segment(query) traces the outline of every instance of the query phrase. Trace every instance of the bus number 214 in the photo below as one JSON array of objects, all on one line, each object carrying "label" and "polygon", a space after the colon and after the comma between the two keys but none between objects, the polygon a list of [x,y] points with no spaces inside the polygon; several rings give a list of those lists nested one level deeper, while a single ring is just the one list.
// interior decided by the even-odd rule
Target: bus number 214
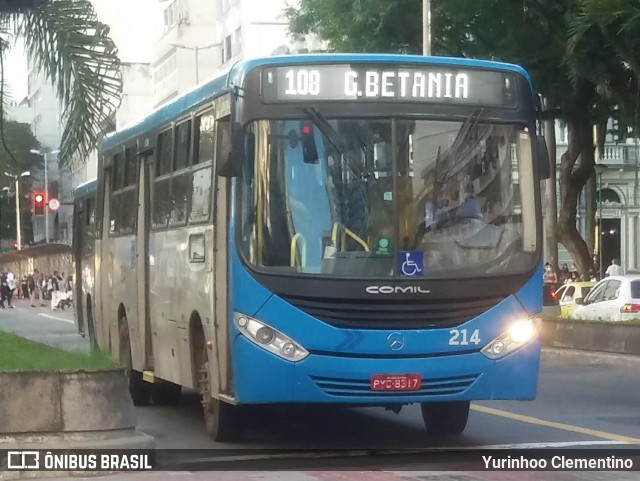
[{"label": "bus number 214", "polygon": [[450,334],[449,345],[463,345],[465,346],[471,343],[476,345],[480,344],[481,340],[480,339],[479,330],[477,329],[473,331],[469,338],[467,329],[453,329],[449,331]]}]

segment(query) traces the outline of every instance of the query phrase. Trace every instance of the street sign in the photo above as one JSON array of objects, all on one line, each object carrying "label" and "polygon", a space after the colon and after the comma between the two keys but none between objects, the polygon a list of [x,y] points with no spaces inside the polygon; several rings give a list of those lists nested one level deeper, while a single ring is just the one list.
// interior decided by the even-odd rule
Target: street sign
[{"label": "street sign", "polygon": [[56,211],[60,206],[60,202],[58,199],[52,198],[54,199],[50,199],[48,204],[50,209]]}]

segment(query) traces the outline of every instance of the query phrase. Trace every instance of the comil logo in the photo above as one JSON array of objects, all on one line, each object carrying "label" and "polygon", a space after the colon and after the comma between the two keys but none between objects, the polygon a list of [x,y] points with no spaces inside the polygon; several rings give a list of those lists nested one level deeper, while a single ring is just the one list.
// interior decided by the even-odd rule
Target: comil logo
[{"label": "comil logo", "polygon": [[429,294],[431,291],[428,289],[424,289],[419,286],[408,286],[404,287],[400,286],[393,286],[385,285],[381,286],[373,285],[374,286],[369,286],[365,289],[367,293],[379,295],[380,294]]},{"label": "comil logo", "polygon": [[38,470],[40,466],[40,453],[37,451],[7,451],[7,468],[11,470]]}]

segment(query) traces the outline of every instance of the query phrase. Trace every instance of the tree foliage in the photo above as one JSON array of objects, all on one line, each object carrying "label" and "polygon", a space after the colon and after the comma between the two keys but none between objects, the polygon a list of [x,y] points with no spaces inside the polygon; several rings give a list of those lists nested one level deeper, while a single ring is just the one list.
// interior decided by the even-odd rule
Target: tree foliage
[{"label": "tree foliage", "polygon": [[[640,11],[635,0],[448,0],[432,0],[432,38],[433,54],[492,59],[516,63],[524,66],[532,75],[535,87],[545,97],[548,117],[565,119],[568,126],[568,148],[560,160],[560,206],[558,221],[558,237],[572,255],[580,272],[587,275],[591,267],[591,253],[576,227],[578,197],[589,178],[593,176],[595,163],[592,126],[604,124],[609,117],[616,117],[627,123],[638,125],[638,80],[640,76]],[[292,35],[314,33],[327,42],[332,51],[420,52],[422,37],[422,0],[405,0],[394,2],[383,0],[357,0],[350,2],[335,0],[301,0],[299,9],[287,9]],[[402,33],[397,37],[398,27]]]},{"label": "tree foliage", "polygon": [[[59,157],[61,163],[67,163],[74,157],[85,158],[95,147],[96,141],[119,105],[122,88],[120,65],[115,44],[109,37],[109,27],[98,20],[89,0],[57,0],[37,4],[37,8],[22,10],[18,13],[0,12],[0,23],[6,26],[9,19],[15,23],[16,33],[23,36],[28,54],[37,67],[42,70],[54,86],[63,107],[62,118],[64,125]],[[0,43],[0,55],[5,55],[6,43]]]},{"label": "tree foliage", "polygon": [[[21,187],[21,218],[23,222],[23,240],[25,244],[32,240],[32,230],[30,220],[31,209],[29,198],[34,180],[42,169],[43,165],[41,156],[30,153],[30,149],[40,149],[41,147],[37,140],[33,135],[28,124],[11,121],[5,121],[4,126],[5,142],[19,164],[15,165],[12,160],[4,149],[0,149],[0,173],[6,172],[16,175],[28,170],[32,175],[20,179]],[[13,241],[16,237],[15,206],[15,191],[13,179],[1,174],[0,181],[0,239]],[[6,186],[9,189],[3,190]]]},{"label": "tree foliage", "polygon": [[[36,154],[29,153],[33,149],[41,149],[40,144],[31,131],[29,124],[12,121],[4,121],[4,136],[8,147],[18,162],[16,166],[10,156],[4,149],[0,149],[0,171],[14,174],[18,174],[24,171],[30,171],[34,173],[42,168],[42,157]],[[0,188],[10,184],[10,179],[3,175],[0,178]]]}]

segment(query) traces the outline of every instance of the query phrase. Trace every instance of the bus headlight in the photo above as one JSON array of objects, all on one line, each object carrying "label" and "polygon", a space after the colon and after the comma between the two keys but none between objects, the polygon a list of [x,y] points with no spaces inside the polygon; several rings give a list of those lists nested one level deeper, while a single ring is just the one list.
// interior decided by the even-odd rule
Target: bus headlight
[{"label": "bus headlight", "polygon": [[534,319],[523,319],[513,322],[506,331],[497,337],[483,348],[481,351],[487,357],[493,359],[499,359],[518,349],[529,342],[536,337],[539,329],[540,320],[536,318]]},{"label": "bus headlight", "polygon": [[239,331],[248,339],[255,344],[282,358],[292,361],[300,361],[308,356],[309,352],[293,340],[287,336],[268,325],[249,316],[239,313],[234,313],[234,322]]}]

